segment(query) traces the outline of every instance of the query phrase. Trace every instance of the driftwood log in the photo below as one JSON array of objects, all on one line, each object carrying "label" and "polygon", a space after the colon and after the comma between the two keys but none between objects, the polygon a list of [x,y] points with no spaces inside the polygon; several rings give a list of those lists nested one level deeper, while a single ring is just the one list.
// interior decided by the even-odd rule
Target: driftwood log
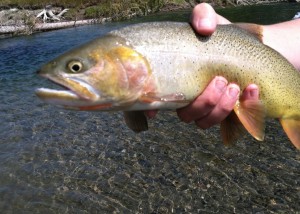
[{"label": "driftwood log", "polygon": [[98,20],[90,19],[86,20],[70,21],[61,22],[49,23],[36,23],[35,25],[31,26],[24,25],[16,26],[0,26],[0,34],[18,34],[18,33],[22,34],[23,32],[27,32],[30,27],[30,29],[31,32],[42,31],[46,31],[64,28],[73,27],[79,26],[82,25],[92,24],[105,22],[111,20],[107,18],[106,19]]},{"label": "driftwood log", "polygon": [[[62,21],[64,14],[70,9],[64,9],[58,13],[59,12],[53,12],[51,5],[48,5],[40,12],[36,15],[32,16],[30,13],[24,16],[28,18],[21,20],[15,24],[5,25],[0,25],[0,37],[6,38],[6,36],[24,34],[31,34],[35,32],[42,31],[46,31],[60,29],[64,28],[73,27],[90,24],[101,23],[111,21],[111,18],[93,19],[82,20],[70,21]],[[43,22],[38,21],[37,19],[42,19]]]}]

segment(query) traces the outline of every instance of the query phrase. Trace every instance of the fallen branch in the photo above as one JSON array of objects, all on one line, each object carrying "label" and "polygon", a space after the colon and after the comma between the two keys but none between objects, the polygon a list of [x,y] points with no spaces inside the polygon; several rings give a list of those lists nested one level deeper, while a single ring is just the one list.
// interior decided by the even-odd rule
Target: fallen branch
[{"label": "fallen branch", "polygon": [[62,17],[69,9],[65,9],[62,11],[57,15],[54,14],[52,10],[52,6],[51,5],[47,5],[49,6],[46,6],[44,10],[37,15],[36,18],[38,18],[43,17],[43,21],[44,23],[49,19],[55,21],[60,21]]}]

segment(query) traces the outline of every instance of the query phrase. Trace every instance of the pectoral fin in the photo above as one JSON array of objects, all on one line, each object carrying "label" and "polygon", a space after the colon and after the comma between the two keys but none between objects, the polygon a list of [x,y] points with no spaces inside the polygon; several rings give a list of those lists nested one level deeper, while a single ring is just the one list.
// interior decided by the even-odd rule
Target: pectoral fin
[{"label": "pectoral fin", "polygon": [[125,111],[124,114],[124,118],[127,125],[130,129],[137,133],[140,132],[148,130],[148,124],[146,116],[145,116],[143,111]]},{"label": "pectoral fin", "polygon": [[259,100],[247,100],[249,101],[244,101],[237,104],[234,108],[234,110],[236,114],[240,121],[248,132],[256,139],[260,141],[263,141],[265,133],[264,131],[265,129],[265,110],[263,105],[261,101]]},{"label": "pectoral fin", "polygon": [[299,120],[287,119],[280,119],[281,124],[284,130],[291,141],[297,149],[300,149],[300,122]]},{"label": "pectoral fin", "polygon": [[233,143],[241,137],[246,133],[246,131],[244,127],[238,118],[234,111],[232,111],[226,119],[221,122],[221,134],[223,142],[225,145],[229,145]]},{"label": "pectoral fin", "polygon": [[162,102],[188,102],[185,100],[185,96],[181,93],[176,93],[165,95],[161,95],[156,93],[150,92],[142,95],[139,99],[142,103],[143,102],[149,103],[157,101]]}]

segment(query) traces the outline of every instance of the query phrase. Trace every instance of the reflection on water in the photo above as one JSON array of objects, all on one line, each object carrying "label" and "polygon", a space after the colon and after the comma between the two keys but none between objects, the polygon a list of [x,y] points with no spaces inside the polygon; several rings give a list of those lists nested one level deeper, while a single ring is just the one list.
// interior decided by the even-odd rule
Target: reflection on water
[{"label": "reflection on water", "polygon": [[[287,139],[277,121],[269,121],[266,132],[266,142],[260,143],[247,136],[232,147],[226,148],[221,144],[218,127],[204,131],[196,129],[193,125],[182,124],[172,112],[161,112],[155,120],[150,121],[150,131],[137,135],[126,128],[120,113],[75,112],[59,109],[40,102],[33,94],[34,88],[41,86],[50,87],[50,83],[36,76],[35,71],[44,62],[72,47],[103,34],[110,30],[129,23],[113,23],[115,24],[96,25],[37,34],[30,36],[0,40],[0,209],[4,213],[131,213],[204,213],[216,212],[229,213],[270,213],[274,212],[295,213],[300,210],[299,202],[300,182],[299,178],[300,156]],[[292,17],[296,10],[300,11],[299,4],[281,4],[264,8],[263,16],[270,18],[269,12],[284,14],[288,17]],[[258,7],[248,7],[219,10],[224,14],[229,14],[232,21],[237,13],[243,17],[258,18],[258,11],[263,11]],[[188,19],[188,12],[182,13],[180,19]],[[170,17],[164,14],[161,19],[170,19],[175,16],[172,12]],[[152,15],[151,20],[161,18]],[[141,21],[150,21],[148,16]]]}]

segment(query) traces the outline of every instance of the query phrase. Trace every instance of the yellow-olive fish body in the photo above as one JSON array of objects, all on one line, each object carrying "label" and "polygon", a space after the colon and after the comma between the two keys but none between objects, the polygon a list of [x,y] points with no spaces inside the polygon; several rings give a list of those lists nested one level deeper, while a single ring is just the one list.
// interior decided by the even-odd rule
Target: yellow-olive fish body
[{"label": "yellow-olive fish body", "polygon": [[159,109],[175,109],[186,106],[198,96],[215,76],[224,76],[228,81],[237,83],[242,89],[253,83],[258,85],[260,93],[260,101],[240,101],[236,103],[233,113],[221,123],[222,136],[225,143],[229,143],[239,137],[241,123],[257,140],[264,140],[264,126],[266,117],[279,118],[285,131],[294,145],[300,149],[300,73],[282,56],[274,50],[262,44],[256,36],[237,26],[233,25],[218,26],[216,31],[210,37],[203,37],[196,34],[188,23],[164,22],[155,22],[133,25],[117,30],[70,51],[44,65],[37,73],[67,88],[69,90],[56,90],[41,88],[36,91],[37,96],[49,103],[77,110],[126,111],[125,117],[130,128],[136,131],[141,131],[147,129],[147,121],[140,110]]}]

